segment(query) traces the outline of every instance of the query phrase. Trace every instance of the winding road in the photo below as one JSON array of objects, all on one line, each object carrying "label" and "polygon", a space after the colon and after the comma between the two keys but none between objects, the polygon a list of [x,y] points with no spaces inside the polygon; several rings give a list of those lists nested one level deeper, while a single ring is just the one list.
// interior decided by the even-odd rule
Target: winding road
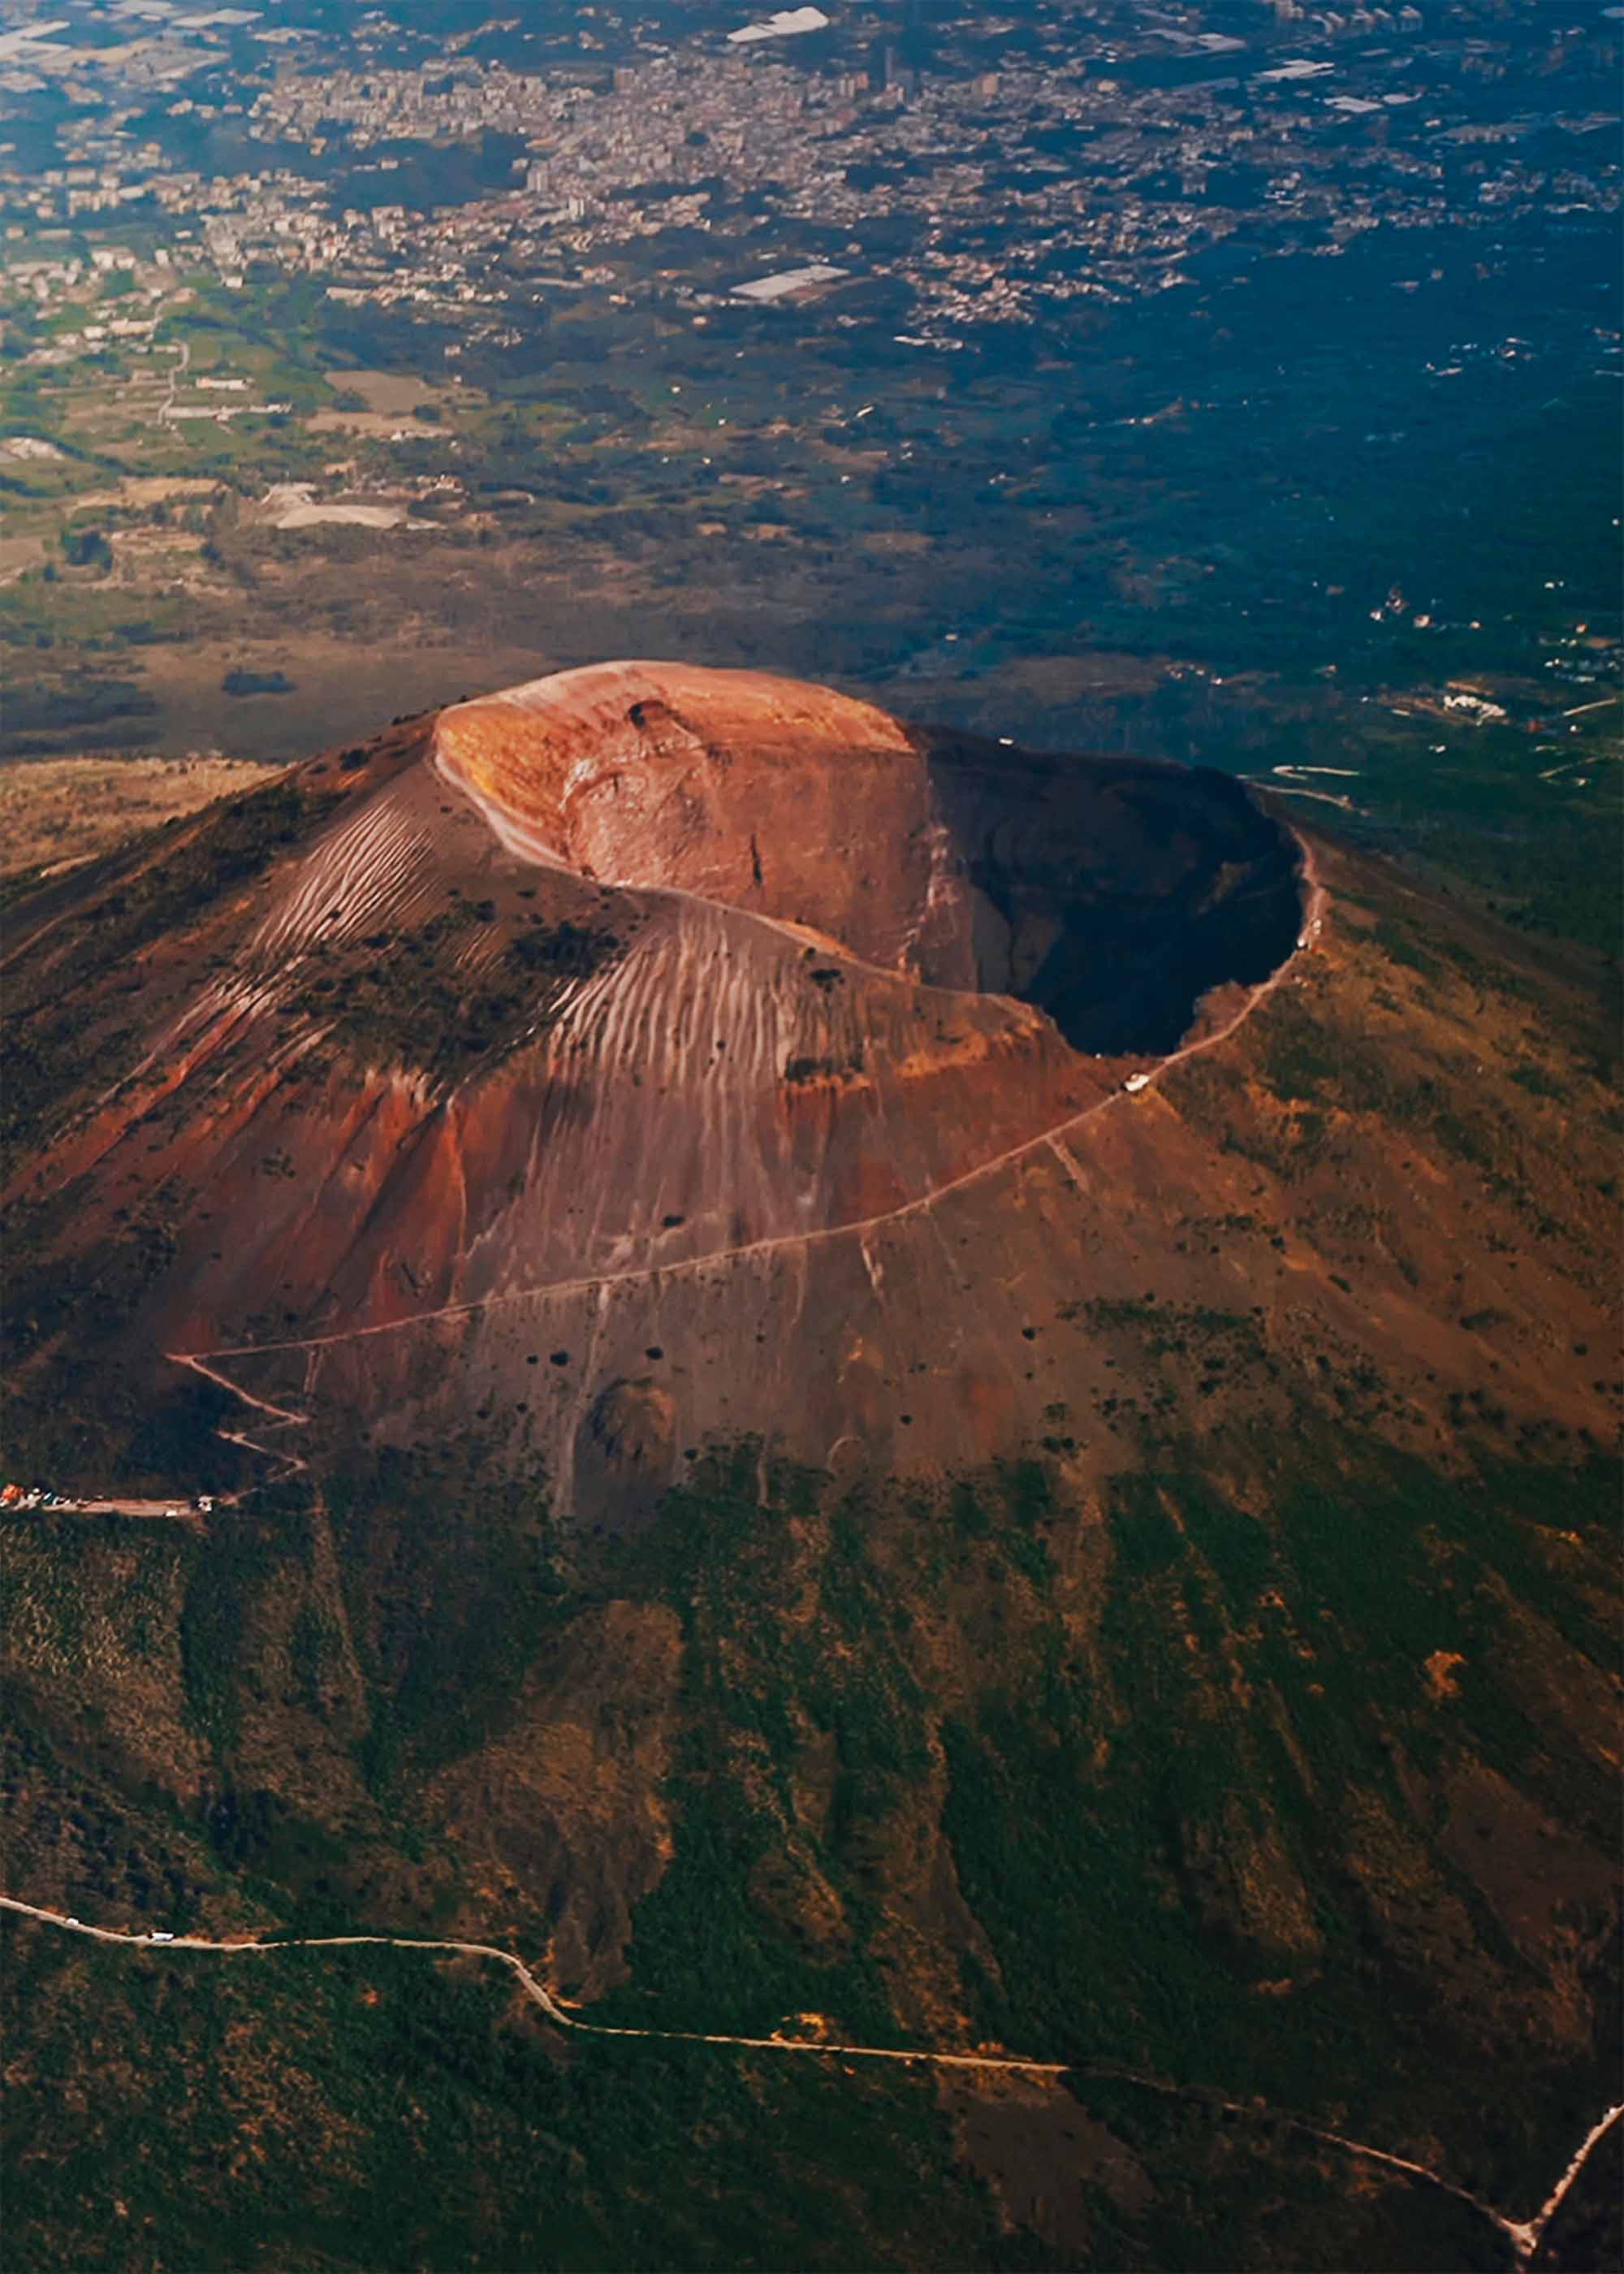
[{"label": "winding road", "polygon": [[2,1894],[0,1909],[93,1940],[161,1954],[266,1955],[297,1948],[385,1947],[494,1961],[512,1973],[523,1993],[554,2025],[578,2034],[648,2042],[706,2044],[766,2052],[1064,2078],[1069,2075],[1130,2082],[1167,2097],[1192,2101],[1215,2112],[1274,2122],[1360,2160],[1402,2172],[1449,2195],[1475,2210],[1508,2240],[1519,2263],[1527,2264],[1598,2143],[1624,2114],[1624,2103],[1609,2107],[1589,2130],[1549,2196],[1531,2219],[1516,2220],[1430,2167],[1262,2105],[1227,2100],[1199,2086],[1177,2086],[1127,2068],[930,2048],[896,2048],[815,2040],[608,2025],[589,2022],[568,2012],[516,1954],[481,1942],[364,1934],[295,1938],[269,1942],[249,1937],[219,1940],[181,1933],[155,1945],[151,1933],[101,1927]]},{"label": "winding road", "polygon": [[1109,1110],[1139,1103],[1177,1067],[1222,1044],[1292,976],[1322,928],[1328,903],[1311,846],[1298,837],[1299,872],[1304,889],[1297,946],[1274,972],[1249,990],[1234,1013],[1218,1026],[1180,1046],[1136,1079],[1136,1089],[1116,1088],[1086,1108],[905,1202],[873,1216],[808,1231],[778,1234],[674,1261],[555,1281],[333,1333],[214,1348],[201,1352],[167,1352],[169,1361],[201,1374],[286,1425],[297,1426],[305,1417],[249,1394],[210,1367],[208,1361],[291,1350],[316,1351],[350,1342],[407,1331],[437,1321],[558,1296],[588,1293],[615,1285],[681,1278],[735,1261],[856,1238],[923,1213],[951,1194],[965,1190],[1048,1147],[1075,1176],[1062,1141]]},{"label": "winding road", "polygon": [[183,376],[189,372],[191,362],[191,348],[189,341],[184,339],[174,344],[177,358],[171,367],[166,395],[157,411],[157,418],[162,423],[171,423],[178,388]]}]

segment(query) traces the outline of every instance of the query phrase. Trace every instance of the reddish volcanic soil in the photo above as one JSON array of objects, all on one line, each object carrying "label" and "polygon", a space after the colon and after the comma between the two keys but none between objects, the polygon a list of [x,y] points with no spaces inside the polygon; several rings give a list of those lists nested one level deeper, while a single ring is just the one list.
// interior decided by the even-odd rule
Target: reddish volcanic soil
[{"label": "reddish volcanic soil", "polygon": [[[900,726],[878,710],[827,689],[748,672],[716,673],[673,664],[609,664],[561,674],[443,712],[434,733],[436,764],[477,803],[500,840],[522,857],[564,865],[610,885],[680,891],[804,927],[855,956],[901,973],[921,971],[921,935],[934,915],[934,898],[956,887],[945,832],[934,809],[926,762]],[[954,975],[932,968],[928,975],[946,983],[974,984],[967,953]]]},{"label": "reddish volcanic soil", "polygon": [[[822,1465],[951,1468],[1044,1437],[1086,1467],[1112,1465],[1123,1390],[1288,1413],[1280,1367],[1405,1380],[1380,1427],[1425,1442],[1445,1397],[1480,1383],[1490,1332],[1507,1404],[1575,1427],[1599,1417],[1556,1344],[1601,1323],[1608,1292],[1572,1242],[1536,1239],[1486,1163],[1462,1163],[1432,1126],[1394,1128],[1380,1097],[1326,1110],[1312,1140],[1269,1054],[1293,1020],[1319,1020],[1325,1050],[1383,1020],[1371,990],[1400,1007],[1392,1062],[1422,1059],[1440,1097],[1487,1049],[1485,1012],[1380,960],[1356,907],[1295,953],[1303,912],[1298,842],[1226,777],[1126,760],[1049,757],[904,725],[831,690],[661,663],[577,671],[462,707],[298,769],[276,789],[169,832],[40,896],[15,934],[44,1103],[12,1199],[36,1336],[23,1395],[64,1397],[52,1288],[105,1288],[103,1367],[173,1393],[179,1352],[275,1411],[402,1439],[476,1426],[494,1464],[538,1457],[581,1521],[631,1522],[707,1435],[748,1434]],[[1244,1325],[1256,1373],[1203,1359],[1199,1326],[1147,1357],[1140,1314],[1153,1301]],[[1583,1169],[1567,1160],[1549,1172],[1550,1214],[1587,1208]],[[1545,1142],[1533,1094],[1503,1090],[1524,1152]],[[1201,1044],[1132,1094],[1184,1035]]]}]

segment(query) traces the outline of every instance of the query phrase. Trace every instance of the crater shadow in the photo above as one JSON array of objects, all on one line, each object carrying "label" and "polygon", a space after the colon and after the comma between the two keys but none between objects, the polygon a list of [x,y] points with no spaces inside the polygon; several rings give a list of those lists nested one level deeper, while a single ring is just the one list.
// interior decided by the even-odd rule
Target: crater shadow
[{"label": "crater shadow", "polygon": [[1031,752],[947,729],[914,729],[969,900],[975,987],[1033,1003],[1050,1016],[1072,1047],[1092,1054],[1169,1054],[1189,1029],[1200,997],[1222,983],[1257,984],[1292,953],[1304,915],[1297,840],[1234,779],[1215,770],[1144,760]]}]

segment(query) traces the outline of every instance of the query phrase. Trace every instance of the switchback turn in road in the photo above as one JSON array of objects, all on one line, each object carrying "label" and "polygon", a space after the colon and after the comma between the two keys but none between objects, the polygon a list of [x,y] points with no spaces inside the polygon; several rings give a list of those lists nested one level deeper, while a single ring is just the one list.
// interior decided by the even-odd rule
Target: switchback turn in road
[{"label": "switchback turn in road", "polygon": [[588,2022],[568,2013],[515,1954],[481,1942],[365,1934],[295,1938],[269,1942],[245,1937],[221,1941],[177,1932],[169,1941],[154,1946],[150,1931],[132,1932],[100,1927],[1,1894],[0,1908],[95,1941],[147,1949],[165,1957],[173,1953],[237,1956],[290,1949],[378,1946],[492,1960],[509,1969],[526,1997],[556,2025],[579,2034],[658,2043],[703,2044],[771,2053],[798,2053],[845,2060],[861,2059],[1055,2077],[1077,2075],[1132,2082],[1168,2097],[1189,2100],[1222,2112],[1270,2119],[1303,2135],[1339,2150],[1357,2160],[1399,2171],[1467,2204],[1507,2238],[1520,2263],[1530,2260],[1595,2147],[1624,2113],[1624,2103],[1608,2108],[1590,2128],[1546,2201],[1530,2220],[1517,2221],[1427,2166],[1263,2105],[1226,2100],[1200,2087],[1177,2086],[1124,2067],[1081,2067],[1073,2063],[930,2048],[903,2048],[608,2025]]}]

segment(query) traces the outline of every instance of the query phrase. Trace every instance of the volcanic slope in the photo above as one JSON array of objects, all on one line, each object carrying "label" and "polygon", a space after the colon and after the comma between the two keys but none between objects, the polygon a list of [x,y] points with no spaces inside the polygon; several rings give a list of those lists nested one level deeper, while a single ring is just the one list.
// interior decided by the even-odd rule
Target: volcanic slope
[{"label": "volcanic slope", "polygon": [[[899,724],[827,689],[621,664],[412,720],[36,892],[10,925],[10,1438],[18,1465],[61,1486],[237,1490],[206,1527],[33,1514],[4,1520],[11,1719],[4,1791],[16,1894],[99,1922],[352,1924],[510,1943],[603,2019],[688,2029],[1004,2046],[1294,2113],[1410,2157],[1512,2210],[1538,2204],[1611,2091],[1615,1762],[1616,1068],[1592,970],[1325,840],[1304,843],[1223,778],[1129,761],[1047,757]],[[758,2059],[734,2098],[706,2082],[693,2123],[724,2151],[729,2202],[669,2204],[694,2263],[744,2263],[743,2203],[796,2263],[1481,2265],[1503,2240],[1390,2172],[1350,2191],[1344,2167],[1127,2082],[866,2092],[861,2137],[823,2091],[789,2108]],[[583,2053],[568,2092],[470,1998],[359,1981],[345,1976],[295,2023],[196,1984],[177,2029],[282,2046],[316,2198],[351,2221],[345,2263],[538,2262],[554,2204],[571,2207],[573,2264],[659,2258],[628,2208],[664,2187],[593,2114],[616,2078]],[[446,2177],[437,2125],[398,2141],[346,2080],[410,2056],[449,2135],[500,2138],[509,2179],[463,2210],[458,2240],[374,2223]],[[153,2014],[109,1995],[102,1956],[92,1984],[109,2058],[210,2120]],[[94,2094],[73,2136],[121,2202],[142,2167],[161,2230],[184,2233],[191,2145],[170,2177],[97,2139]],[[211,2176],[207,2216],[256,2235],[289,2192],[277,2160]],[[76,1994],[59,1984],[28,2020],[24,2084],[62,2122],[52,2064]],[[40,2263],[82,2263],[97,2204],[35,2187]],[[801,2191],[769,2201],[789,2136]]]},{"label": "volcanic slope", "polygon": [[[19,929],[28,1050],[69,1019],[91,1083],[14,1186],[35,1221],[47,1284],[70,1252],[117,1257],[146,1282],[109,1331],[143,1355],[297,1344],[341,1374],[351,1351],[380,1412],[445,1381],[446,1337],[463,1350],[465,1382],[500,1374],[509,1418],[521,1401],[565,1490],[583,1412],[563,1417],[525,1392],[537,1334],[575,1354],[569,1389],[638,1372],[665,1288],[680,1285],[702,1347],[718,1291],[792,1381],[852,1313],[851,1273],[876,1303],[888,1269],[899,1275],[894,1312],[934,1315],[989,1268],[1011,1286],[1041,1261],[1037,1216],[997,1206],[994,1251],[951,1270],[933,1207],[1102,1103],[1129,1071],[1120,1053],[1170,1050],[1209,987],[1259,982],[1289,953],[1300,921],[1296,843],[1227,779],[1126,762],[1041,760],[906,729],[845,697],[751,675],[624,665],[572,674],[443,714],[424,735],[297,770],[274,790],[118,862]],[[918,1416],[938,1462],[989,1449],[1009,1368],[990,1353],[944,1375]],[[786,1449],[826,1456],[852,1409],[838,1376],[792,1418]],[[764,1368],[714,1367],[685,1428],[752,1426],[734,1403]]]},{"label": "volcanic slope", "polygon": [[124,1432],[187,1434],[199,1402],[269,1448],[244,1480],[362,1426],[429,1444],[474,1422],[490,1474],[545,1472],[562,1520],[617,1527],[648,1513],[699,1444],[756,1435],[767,1452],[840,1472],[945,1474],[1051,1439],[1090,1477],[1119,1466],[1133,1427],[1159,1410],[1285,1421],[1304,1397],[1330,1419],[1369,1414],[1407,1450],[1447,1444],[1455,1414],[1487,1404],[1553,1445],[1609,1428],[1611,1389],[1573,1347],[1605,1348],[1613,1293],[1607,1164],[1586,1152],[1612,1108],[1596,1076],[1607,1043],[1559,971],[1536,981],[1580,1038],[1575,1056],[1548,1064],[1536,1013],[1491,1017],[1471,994],[1479,951],[1403,950],[1414,924],[1364,882],[1309,900],[1302,843],[1226,777],[1133,761],[1047,757],[903,725],[844,695],[750,674],[624,663],[569,673],[400,727],[45,889],[13,918],[9,981],[12,1383],[22,1439],[60,1477],[133,1483]]}]

